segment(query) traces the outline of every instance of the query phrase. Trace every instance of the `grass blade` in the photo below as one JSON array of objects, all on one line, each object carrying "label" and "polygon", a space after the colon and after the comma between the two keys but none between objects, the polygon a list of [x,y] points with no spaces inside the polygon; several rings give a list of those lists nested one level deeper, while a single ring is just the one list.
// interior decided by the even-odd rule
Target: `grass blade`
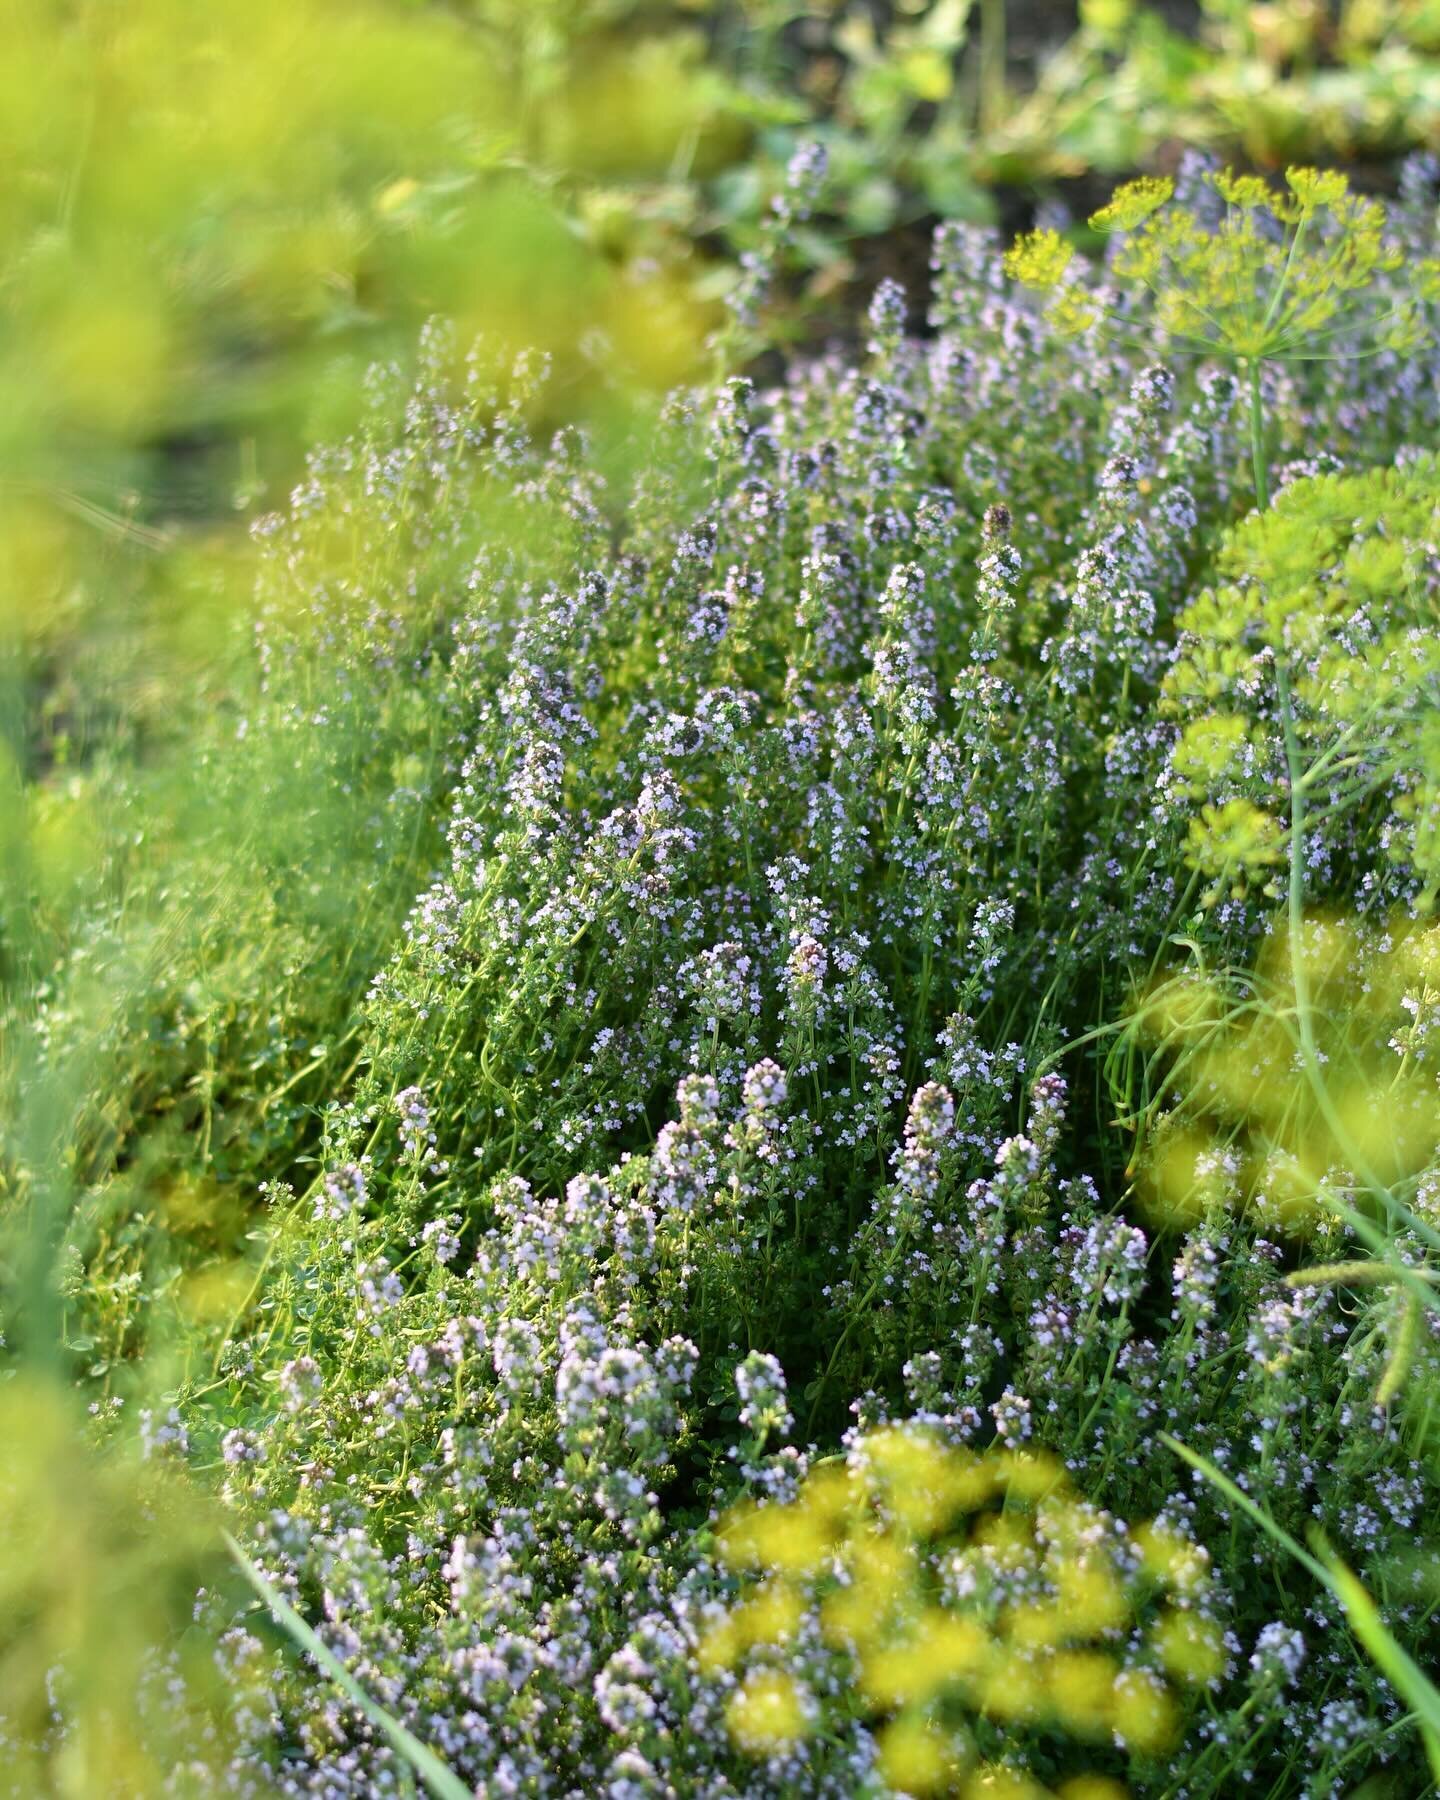
[{"label": "grass blade", "polygon": [[1327,1551],[1324,1562],[1309,1552],[1214,1464],[1164,1431],[1160,1439],[1299,1562],[1342,1604],[1353,1632],[1387,1680],[1408,1705],[1416,1719],[1434,1777],[1440,1783],[1440,1692],[1385,1626],[1370,1594],[1344,1562]]},{"label": "grass blade", "polygon": [[1385,1626],[1372,1598],[1355,1574],[1337,1557],[1326,1558],[1328,1584],[1345,1609],[1352,1629],[1389,1683],[1416,1715],[1434,1778],[1440,1783],[1440,1691],[1405,1651]]},{"label": "grass blade", "polygon": [[1330,1578],[1326,1568],[1277,1523],[1229,1477],[1207,1459],[1167,1433],[1160,1432],[1161,1441],[1220,1491],[1228,1501],[1238,1507],[1274,1541],[1300,1562],[1323,1585],[1330,1586]]},{"label": "grass blade", "polygon": [[420,1777],[434,1800],[474,1800],[473,1793],[434,1753],[368,1695],[352,1675],[267,1578],[243,1548],[228,1532],[224,1538],[234,1559],[275,1620],[387,1738],[396,1751]]}]

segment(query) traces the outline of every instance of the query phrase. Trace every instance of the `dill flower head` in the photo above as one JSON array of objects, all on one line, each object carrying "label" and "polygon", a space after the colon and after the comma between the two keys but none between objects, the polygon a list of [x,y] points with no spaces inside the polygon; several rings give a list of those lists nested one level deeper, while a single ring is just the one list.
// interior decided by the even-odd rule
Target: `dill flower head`
[{"label": "dill flower head", "polygon": [[739,1678],[726,1709],[739,1748],[764,1754],[771,1741],[751,1726],[752,1707],[798,1731],[804,1707],[775,1669],[803,1670],[830,1726],[855,1711],[876,1734],[878,1768],[892,1785],[909,1794],[950,1791],[962,1774],[981,1793],[1003,1773],[977,1767],[973,1726],[984,1719],[1017,1733],[1046,1728],[1081,1741],[1118,1742],[1137,1754],[1158,1755],[1178,1737],[1186,1692],[1215,1685],[1230,1663],[1203,1558],[1170,1523],[1135,1535],[1073,1491],[1063,1467],[1047,1454],[1000,1447],[983,1454],[952,1448],[929,1429],[893,1424],[857,1438],[845,1465],[821,1464],[788,1500],[744,1505],[722,1522],[719,1545],[729,1567],[757,1579],[707,1628],[701,1660],[714,1679]]},{"label": "dill flower head", "polygon": [[[1199,978],[1189,971],[1152,996],[1141,1017],[1144,1034],[1178,1058],[1170,1098],[1145,1127],[1136,1161],[1139,1182],[1159,1222],[1183,1227],[1203,1217],[1246,1216],[1291,1238],[1311,1238],[1328,1227],[1346,1189],[1366,1175],[1408,1193],[1440,1153],[1440,1110],[1434,1101],[1438,1058],[1428,1041],[1407,1034],[1405,1024],[1423,1010],[1423,988],[1415,978],[1440,951],[1440,926],[1397,914],[1366,920],[1316,912],[1306,913],[1297,938],[1285,920],[1271,927],[1246,971]],[[1319,1096],[1298,1055],[1293,1018],[1297,992],[1303,993],[1325,1079],[1326,1099]],[[1181,1290],[1195,1273],[1187,1258]]]},{"label": "dill flower head", "polygon": [[[1434,258],[1410,259],[1389,233],[1382,203],[1351,194],[1343,174],[1291,167],[1283,192],[1259,177],[1216,171],[1207,179],[1225,209],[1213,226],[1176,197],[1173,181],[1147,177],[1124,185],[1089,221],[1092,229],[1119,237],[1108,271],[1117,283],[1142,290],[1153,300],[1155,324],[1174,345],[1198,354],[1245,362],[1362,355],[1376,348],[1411,347],[1424,337],[1423,302],[1440,295],[1440,265]],[[1048,316],[1057,330],[1075,333],[1105,322],[1120,331],[1125,325],[1097,296],[1072,280],[1073,252],[1056,231],[1041,229],[1018,241],[1006,261],[1012,279],[1049,295]],[[1409,299],[1379,292],[1375,283],[1405,265],[1412,290]]]},{"label": "dill flower head", "polygon": [[726,1721],[738,1746],[757,1755],[792,1746],[811,1729],[815,1713],[814,1701],[794,1677],[781,1669],[752,1670],[726,1706]]}]

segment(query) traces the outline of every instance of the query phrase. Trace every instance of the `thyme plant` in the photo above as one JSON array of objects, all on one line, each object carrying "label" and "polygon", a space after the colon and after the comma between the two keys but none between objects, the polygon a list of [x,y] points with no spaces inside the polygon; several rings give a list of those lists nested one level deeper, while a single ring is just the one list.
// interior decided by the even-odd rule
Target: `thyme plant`
[{"label": "thyme plant", "polygon": [[[1343,1304],[1378,1217],[1338,1132],[1301,1197],[1256,1185],[1256,1163],[1310,1135],[1336,1044],[1433,1110],[1425,973],[1375,986],[1375,1017],[1281,964],[1323,911],[1353,924],[1367,970],[1419,944],[1434,855],[1423,722],[1435,679],[1437,365],[1410,272],[1435,254],[1434,200],[1384,219],[1306,176],[1278,201],[1187,166],[1170,224],[1158,190],[1116,200],[1121,247],[1098,269],[1031,240],[1010,267],[1051,279],[1045,301],[1010,279],[993,233],[945,225],[935,239],[930,337],[905,336],[906,296],[880,287],[861,356],[793,360],[770,388],[734,376],[676,394],[607,468],[575,431],[547,432],[533,365],[488,381],[438,332],[410,395],[379,399],[364,433],[316,457],[288,512],[268,521],[267,697],[247,731],[330,742],[338,693],[363,713],[400,657],[425,696],[428,754],[354,769],[377,787],[376,873],[399,862],[414,891],[354,996],[343,1065],[263,1173],[263,1232],[231,1262],[233,1302],[193,1328],[145,1442],[217,1489],[232,1513],[248,1584],[210,1584],[195,1612],[233,1696],[226,1727],[174,1791],[359,1797],[445,1784],[529,1796],[1229,1795],[1338,1796],[1372,1774],[1403,1792],[1423,1754],[1411,1703],[1347,1631],[1342,1599],[1161,1438],[1166,1431],[1297,1542],[1312,1521],[1363,1580],[1383,1629],[1418,1658],[1433,1618],[1435,1312],[1411,1320],[1401,1379],[1391,1321]],[[1368,260],[1365,283],[1330,295],[1373,327],[1365,361],[1278,360],[1225,309],[1223,273],[1240,254],[1282,282],[1268,330],[1295,330],[1312,268]],[[1423,1232],[1437,1230],[1435,1143],[1420,1121],[1403,1167],[1375,1171]],[[1213,279],[1222,336],[1171,298],[1167,262]],[[406,495],[394,608],[372,606],[371,561]],[[1310,1095],[1247,1096],[1232,1053]],[[1394,1235],[1385,1268],[1426,1288],[1425,1257]],[[1297,1064],[1248,995],[1262,990],[1302,1041]],[[79,1280],[62,1297],[77,1333],[100,1304]],[[179,1665],[152,1701],[156,1732],[185,1693]],[[127,1371],[93,1377],[108,1431]],[[98,1157],[83,1173],[97,1205],[123,1172]],[[41,1754],[64,1754],[63,1699]]]}]

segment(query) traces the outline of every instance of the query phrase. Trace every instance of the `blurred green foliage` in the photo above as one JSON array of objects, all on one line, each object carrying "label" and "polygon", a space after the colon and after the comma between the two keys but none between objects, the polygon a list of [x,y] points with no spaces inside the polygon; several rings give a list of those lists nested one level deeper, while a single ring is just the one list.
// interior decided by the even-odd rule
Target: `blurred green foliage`
[{"label": "blurred green foliage", "polygon": [[162,1792],[197,1797],[212,1791],[211,1772],[224,1743],[225,1699],[213,1642],[188,1627],[197,1586],[225,1573],[212,1511],[164,1457],[143,1461],[135,1446],[101,1448],[90,1440],[75,1396],[55,1382],[24,1373],[0,1387],[0,1703],[4,1792],[76,1800],[103,1795],[139,1800]]},{"label": "blurred green foliage", "polygon": [[[97,635],[114,627],[151,667],[156,641],[193,609],[173,596],[175,558],[153,560],[182,531],[189,552],[196,528],[293,480],[303,444],[346,428],[355,415],[363,367],[412,340],[422,317],[444,311],[470,333],[553,353],[574,388],[604,360],[608,377],[664,386],[690,369],[705,326],[702,302],[677,278],[678,238],[666,261],[612,255],[602,233],[585,229],[562,176],[570,163],[619,179],[662,169],[679,139],[714,111],[690,40],[644,37],[612,55],[591,55],[586,34],[605,22],[595,8],[488,4],[467,11],[388,0],[272,0],[191,8],[172,0],[6,0],[0,136],[8,174],[0,210],[0,370],[8,400],[0,433],[0,528],[9,550],[0,584],[0,638],[30,659],[26,680],[49,694]],[[589,107],[576,107],[571,91],[583,57]]]},{"label": "blurred green foliage", "polygon": [[364,364],[408,341],[428,313],[556,354],[565,408],[584,412],[607,381],[663,387],[693,368],[739,254],[755,246],[784,162],[808,135],[825,141],[833,170],[826,206],[796,244],[812,301],[851,278],[857,246],[922,215],[982,216],[995,183],[1034,188],[1065,176],[1143,165],[1173,140],[1240,149],[1257,161],[1326,153],[1373,155],[1440,138],[1440,14],[1432,3],[1209,5],[1199,38],[1173,31],[1157,9],[1099,0],[1070,12],[956,0],[470,0],[456,5],[298,0],[186,7],[175,0],[5,0],[0,139],[9,173],[0,205],[0,527],[9,551],[0,584],[0,641],[20,639],[48,696],[97,638],[121,629],[108,654],[154,670],[156,642],[186,631],[190,605],[156,598],[169,578],[115,563],[111,545],[153,554],[178,521],[208,520],[290,483],[302,444],[347,428]]},{"label": "blurred green foliage", "polygon": [[9,173],[0,205],[0,360],[8,401],[0,436],[4,526],[22,565],[0,614],[30,614],[75,571],[62,549],[73,520],[131,533],[148,521],[203,513],[293,472],[297,444],[345,427],[362,362],[401,341],[432,311],[559,355],[572,382],[606,367],[663,386],[690,367],[737,253],[753,245],[780,170],[799,140],[818,133],[831,153],[831,201],[800,247],[825,284],[844,277],[851,245],[923,214],[983,215],[990,188],[1144,165],[1173,141],[1239,151],[1261,164],[1304,156],[1373,156],[1440,139],[1440,11],[1431,0],[1206,4],[1199,35],[1172,29],[1164,9],[1090,0],[1077,11],[949,0],[436,0],[271,0],[190,8],[175,0],[6,0],[0,139]]}]

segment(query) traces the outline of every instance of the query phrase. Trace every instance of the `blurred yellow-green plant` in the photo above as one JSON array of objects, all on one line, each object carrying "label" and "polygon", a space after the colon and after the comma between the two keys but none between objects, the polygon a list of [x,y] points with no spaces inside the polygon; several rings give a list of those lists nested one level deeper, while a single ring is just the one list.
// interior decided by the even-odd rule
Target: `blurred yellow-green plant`
[{"label": "blurred yellow-green plant", "polygon": [[[8,398],[0,436],[0,526],[9,550],[0,579],[0,652],[27,658],[24,674],[64,714],[67,683],[116,707],[120,680],[193,683],[214,664],[215,641],[196,642],[196,586],[214,591],[228,552],[211,523],[294,479],[304,445],[346,429],[358,413],[364,366],[410,345],[423,318],[439,311],[499,344],[551,353],[572,414],[616,377],[664,387],[692,368],[709,318],[685,235],[667,232],[663,255],[637,230],[618,246],[600,225],[604,182],[656,177],[720,110],[694,38],[664,29],[620,39],[621,8],[505,4],[461,8],[388,0],[271,0],[191,8],[168,0],[6,0],[0,91],[0,145],[8,172],[0,212],[0,374]],[[124,674],[92,667],[101,640]],[[201,578],[177,581],[177,550]],[[594,229],[581,223],[581,170]],[[218,582],[233,599],[247,584]]]},{"label": "blurred yellow-green plant", "polygon": [[1346,0],[1317,6],[1304,0],[1263,0],[1258,4],[1234,4],[1232,0],[1202,0],[1209,57],[1189,103],[1211,113],[1215,125],[1243,156],[1274,165],[1322,146],[1332,154],[1353,157],[1382,154],[1408,142],[1434,142],[1440,117],[1440,19],[1432,0]]},{"label": "blurred yellow-green plant", "polygon": [[[107,787],[195,771],[188,749],[217,709],[243,705],[235,652],[256,604],[255,557],[238,526],[257,504],[274,504],[301,473],[306,446],[348,432],[362,412],[365,368],[410,355],[422,320],[441,312],[503,357],[525,349],[550,358],[556,375],[545,402],[550,423],[587,416],[603,436],[638,395],[665,388],[694,369],[716,311],[691,234],[625,195],[657,191],[677,154],[696,176],[720,153],[726,92],[708,73],[695,23],[665,9],[506,1],[466,7],[393,0],[276,0],[188,7],[171,0],[5,0],[0,139],[7,174],[0,206],[0,538],[0,727],[36,846],[55,921],[78,894],[97,847],[85,811]],[[152,865],[164,827],[150,826],[144,860]]]},{"label": "blurred yellow-green plant", "polygon": [[171,1472],[163,1447],[174,1426],[145,1420],[140,1433],[153,1452],[143,1461],[138,1447],[89,1442],[110,1421],[82,1420],[73,1391],[46,1376],[20,1372],[0,1384],[0,1718],[3,1722],[3,1774],[8,1792],[81,1800],[100,1794],[138,1800],[162,1792],[199,1796],[208,1792],[224,1752],[227,1697],[211,1639],[187,1627],[198,1587],[223,1571],[214,1519],[181,1475]]},{"label": "blurred yellow-green plant", "polygon": [[[848,1461],[819,1463],[787,1501],[742,1502],[720,1523],[719,1558],[743,1584],[739,1599],[713,1616],[699,1647],[699,1665],[730,1686],[726,1717],[736,1745],[752,1755],[777,1755],[853,1716],[877,1733],[880,1771],[893,1788],[908,1793],[1039,1796],[1053,1791],[996,1755],[1003,1734],[1058,1733],[1080,1746],[1118,1744],[1140,1760],[1161,1756],[1177,1739],[1188,1695],[1218,1680],[1228,1661],[1223,1628],[1213,1611],[1207,1556],[1170,1521],[1128,1530],[1074,1490],[1062,1465],[1050,1455],[999,1446],[981,1454],[947,1445],[919,1425],[881,1427],[859,1440]],[[1058,1787],[1060,1795],[1123,1793],[1118,1781],[1081,1773]]]},{"label": "blurred yellow-green plant", "polygon": [[[1130,1034],[1111,1053],[1112,1075],[1132,1081],[1148,1099],[1131,1118],[1140,1133],[1135,1170],[1152,1213],[1166,1222],[1189,1227],[1214,1208],[1251,1208],[1262,1226],[1304,1237],[1366,1182],[1356,1163],[1393,1192],[1415,1195],[1440,1150],[1436,1016],[1440,1001],[1440,925],[1400,917],[1379,921],[1307,915],[1299,941],[1308,1007],[1328,1102],[1321,1105],[1298,1045],[1294,941],[1285,920],[1274,926],[1244,973],[1207,969],[1196,961],[1157,982],[1136,1008]],[[1432,1225],[1440,1225],[1426,1187],[1415,1204]]]},{"label": "blurred yellow-green plant", "polygon": [[[1272,929],[1253,966],[1241,975],[1191,965],[1153,987],[1108,1058],[1114,1088],[1135,1084],[1152,1099],[1130,1123],[1139,1133],[1131,1170],[1151,1221],[1179,1231],[1228,1213],[1246,1212],[1261,1229],[1302,1241],[1333,1240],[1342,1224],[1370,1255],[1300,1267],[1286,1277],[1291,1287],[1345,1289],[1386,1352],[1373,1403],[1384,1411],[1401,1399],[1420,1353],[1427,1314],[1440,1312],[1435,1258],[1440,1248],[1440,1099],[1437,1095],[1436,1024],[1440,1017],[1440,926],[1402,916],[1379,921],[1311,915],[1296,934],[1288,920]],[[1422,1392],[1418,1443],[1428,1439],[1428,1400]]]}]

